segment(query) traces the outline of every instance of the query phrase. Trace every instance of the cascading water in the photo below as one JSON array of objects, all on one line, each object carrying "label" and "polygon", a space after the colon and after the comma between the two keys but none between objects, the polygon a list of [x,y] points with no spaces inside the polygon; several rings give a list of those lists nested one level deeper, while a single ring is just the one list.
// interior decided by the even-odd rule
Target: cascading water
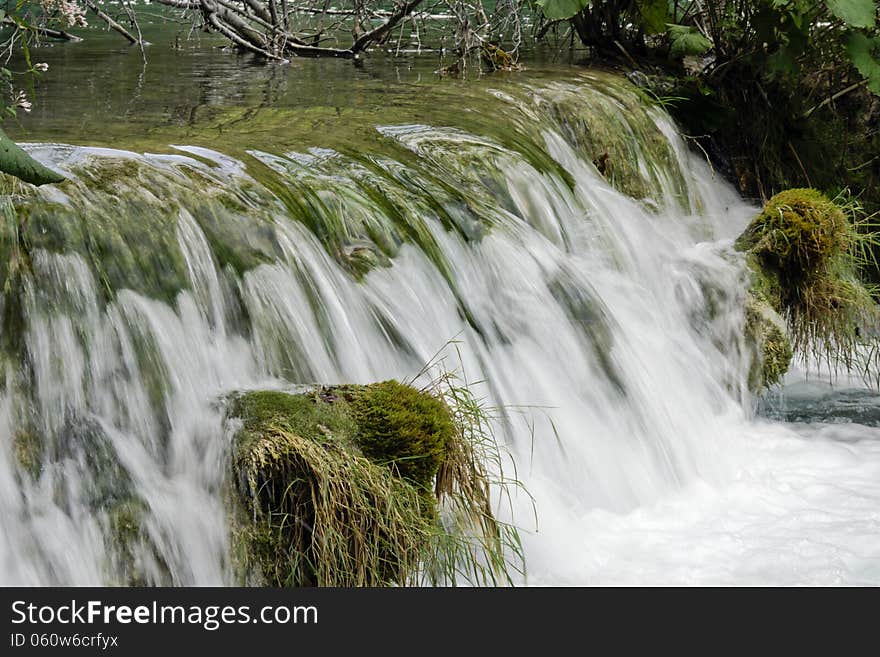
[{"label": "cascading water", "polygon": [[[682,144],[669,120],[611,77],[583,75],[576,83],[551,82],[491,92],[493,106],[508,124],[483,134],[462,124],[378,124],[367,147],[235,154],[178,145],[176,155],[143,155],[106,149],[33,144],[30,153],[70,175],[71,181],[15,198],[5,209],[0,392],[0,579],[6,584],[232,584],[224,487],[230,437],[224,423],[223,398],[232,391],[310,383],[366,382],[414,376],[438,351],[502,412],[497,429],[530,496],[514,492],[512,509],[499,511],[522,528],[528,584],[880,582],[880,447],[875,428],[856,424],[791,424],[754,418],[745,382],[751,352],[741,339],[746,276],[731,244],[754,212]],[[591,159],[604,155],[603,173]]]}]

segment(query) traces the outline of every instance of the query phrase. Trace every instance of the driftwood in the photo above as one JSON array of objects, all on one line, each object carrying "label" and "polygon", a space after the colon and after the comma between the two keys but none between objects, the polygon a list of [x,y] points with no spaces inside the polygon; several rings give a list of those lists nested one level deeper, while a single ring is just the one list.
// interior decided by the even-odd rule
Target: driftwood
[{"label": "driftwood", "polygon": [[[379,9],[377,0],[349,0],[332,8],[328,0],[157,0],[160,4],[183,11],[197,26],[220,34],[236,47],[268,60],[285,61],[293,57],[331,57],[356,60],[368,49],[387,43],[394,32],[399,52],[407,25],[411,25],[417,48],[421,48],[419,23],[428,20],[449,22],[444,28],[452,40],[441,42],[443,52],[454,56],[456,64],[443,70],[464,70],[466,58],[472,55],[494,70],[515,68],[503,62],[516,60],[522,32],[520,13],[527,0],[498,0],[492,14],[488,14],[481,0],[394,0],[393,6]],[[123,4],[127,18],[113,17],[102,9],[99,0],[82,0],[81,4],[131,44],[145,46],[135,14],[127,4]],[[41,27],[19,27],[47,37],[75,41],[80,38],[62,31]],[[493,38],[502,38],[505,32],[514,44],[511,51],[503,51]],[[16,24],[7,18],[3,24]]]}]

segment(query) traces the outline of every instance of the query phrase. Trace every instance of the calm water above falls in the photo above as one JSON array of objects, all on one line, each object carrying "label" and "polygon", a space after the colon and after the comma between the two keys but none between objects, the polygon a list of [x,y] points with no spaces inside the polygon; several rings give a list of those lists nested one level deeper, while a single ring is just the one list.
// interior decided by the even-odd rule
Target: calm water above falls
[{"label": "calm water above falls", "polygon": [[[448,343],[446,366],[460,368],[491,402],[509,409],[498,429],[534,502],[517,495],[512,518],[523,529],[529,584],[880,583],[880,448],[876,395],[830,388],[816,375],[790,374],[790,387],[759,406],[743,390],[748,351],[739,338],[745,273],[729,246],[754,212],[687,149],[664,113],[647,107],[624,82],[603,73],[553,66],[470,82],[436,81],[432,61],[296,62],[290,66],[251,67],[229,54],[206,47],[154,56],[145,70],[137,53],[101,53],[112,74],[106,84],[89,73],[100,43],[43,52],[52,72],[37,90],[38,109],[10,133],[74,180],[15,201],[28,218],[29,267],[3,296],[4,324],[0,406],[0,581],[6,584],[122,583],[131,557],[146,584],[232,584],[221,490],[228,442],[218,399],[235,389],[410,377]],[[146,538],[133,555],[121,555],[113,542],[115,511],[128,503],[147,509]],[[19,457],[32,435],[40,435],[40,473],[29,472]],[[606,151],[613,165],[606,180],[591,163]]]}]

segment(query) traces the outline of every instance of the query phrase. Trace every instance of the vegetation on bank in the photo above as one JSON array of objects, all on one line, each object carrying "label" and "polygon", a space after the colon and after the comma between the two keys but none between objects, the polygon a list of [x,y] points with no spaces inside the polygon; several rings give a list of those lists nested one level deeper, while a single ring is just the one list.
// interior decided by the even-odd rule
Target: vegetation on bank
[{"label": "vegetation on bank", "polygon": [[700,2],[653,0],[537,0],[545,15],[570,26],[581,42],[599,56],[615,58],[629,69],[638,69],[630,77],[666,105],[691,137],[746,195],[765,201],[776,193],[792,187],[815,187],[832,196],[847,188],[857,195],[869,214],[880,210],[880,35],[877,3],[873,0],[707,0]]},{"label": "vegetation on bank", "polygon": [[522,568],[517,530],[498,521],[492,513],[490,486],[498,452],[489,432],[485,411],[465,388],[445,385],[428,392],[392,380],[374,384],[320,387],[298,394],[275,391],[258,391],[239,394],[230,401],[229,416],[239,423],[233,445],[234,551],[242,580],[280,586],[372,586],[467,582],[477,584],[509,583],[513,571]]}]

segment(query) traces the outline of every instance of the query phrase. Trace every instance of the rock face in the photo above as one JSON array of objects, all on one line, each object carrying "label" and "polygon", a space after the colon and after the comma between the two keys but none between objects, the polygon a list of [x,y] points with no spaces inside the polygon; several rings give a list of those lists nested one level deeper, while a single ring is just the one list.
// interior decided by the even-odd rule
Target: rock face
[{"label": "rock face", "polygon": [[[460,465],[464,437],[444,399],[394,381],[373,384],[319,387],[297,394],[274,391],[246,392],[231,399],[228,414],[236,426],[232,456],[233,538],[238,571],[245,582],[284,586],[356,586],[405,585],[421,582],[426,569],[445,569],[462,554],[444,552],[444,545],[460,541],[442,521],[444,492],[470,490],[458,471],[459,482],[450,489],[447,483],[453,464]],[[483,510],[475,525],[487,545],[499,547],[496,524],[485,499],[472,499],[462,506],[460,497],[452,496],[452,507]],[[488,486],[482,466],[471,458],[468,473]]]},{"label": "rock face", "polygon": [[747,262],[751,272],[751,282],[746,309],[745,337],[756,348],[757,358],[750,371],[749,384],[754,391],[779,382],[787,370],[793,353],[813,353],[851,368],[857,347],[864,340],[868,328],[878,320],[877,306],[860,280],[858,270],[867,238],[856,229],[845,209],[814,189],[790,189],[774,196],[739,238],[735,247],[747,254]]}]

